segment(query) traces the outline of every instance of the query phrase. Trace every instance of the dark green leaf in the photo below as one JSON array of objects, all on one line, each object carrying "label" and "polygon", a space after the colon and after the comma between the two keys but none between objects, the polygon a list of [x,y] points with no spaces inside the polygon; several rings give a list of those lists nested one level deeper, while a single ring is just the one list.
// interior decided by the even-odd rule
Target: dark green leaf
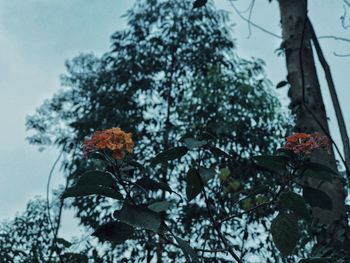
[{"label": "dark green leaf", "polygon": [[181,158],[183,156],[188,152],[188,148],[186,147],[175,147],[171,149],[170,149],[159,154],[154,158],[152,159],[151,164],[154,165],[165,162],[170,161]]},{"label": "dark green leaf", "polygon": [[200,262],[198,256],[194,250],[192,248],[189,243],[180,238],[175,236],[175,238],[180,247],[184,254],[186,259],[186,262],[191,263],[198,263]]},{"label": "dark green leaf", "polygon": [[63,238],[57,238],[56,241],[57,243],[62,245],[66,248],[69,248],[72,244],[72,243],[68,241]]},{"label": "dark green leaf", "polygon": [[303,197],[293,192],[285,192],[280,195],[279,202],[281,206],[292,211],[297,215],[302,218],[308,221],[310,220],[310,214],[307,208],[305,201]]},{"label": "dark green leaf", "polygon": [[265,169],[278,173],[284,173],[286,170],[287,161],[286,157],[282,156],[255,156],[253,158],[258,166],[259,166]]},{"label": "dark green leaf", "polygon": [[76,185],[78,186],[83,185],[99,185],[103,186],[114,187],[116,183],[116,181],[111,174],[105,172],[97,171],[89,171],[85,173],[81,175],[81,176],[78,180]]},{"label": "dark green leaf", "polygon": [[167,191],[171,193],[173,192],[171,188],[166,184],[165,183],[156,181],[152,179],[146,177],[139,180],[134,184],[136,184],[140,186],[145,189],[154,191],[157,190],[162,190]]},{"label": "dark green leaf", "polygon": [[201,167],[200,166],[199,170],[192,168],[188,171],[186,179],[187,184],[186,187],[186,195],[188,200],[190,201],[196,197],[202,190],[203,188],[209,180],[214,177],[216,173],[214,169]]},{"label": "dark green leaf", "polygon": [[161,219],[160,214],[157,213],[147,208],[130,204],[127,202],[125,202],[121,210],[119,210],[115,211],[113,215],[118,219],[123,222],[132,226],[150,230],[157,232],[161,224]]},{"label": "dark green leaf", "polygon": [[202,141],[204,140],[200,141],[192,138],[185,138],[184,141],[188,149],[200,148],[201,147],[207,144],[207,141]]},{"label": "dark green leaf", "polygon": [[158,213],[164,211],[166,211],[172,204],[170,202],[166,201],[158,201],[153,203],[149,205],[148,204],[148,208],[153,211]]},{"label": "dark green leaf", "polygon": [[231,158],[231,156],[227,153],[216,147],[211,147],[210,150],[214,156],[218,158],[219,157]]},{"label": "dark green leaf", "polygon": [[105,241],[111,241],[116,243],[119,244],[123,243],[124,241],[132,237],[134,230],[130,225],[120,222],[114,221],[116,222],[110,222],[102,225],[98,227],[92,235],[98,237],[100,240]]},{"label": "dark green leaf", "polygon": [[274,243],[284,257],[292,253],[292,252],[296,246],[297,242],[298,242],[299,236],[298,222],[294,214],[279,213],[275,219],[273,219],[271,226],[271,231]]},{"label": "dark green leaf", "polygon": [[202,188],[202,184],[199,176],[199,172],[195,169],[191,167],[187,174],[186,181],[187,182],[186,189],[186,195],[188,200],[190,201],[193,199],[201,192]]},{"label": "dark green leaf", "polygon": [[303,173],[303,176],[306,176],[318,179],[325,181],[332,182],[332,175],[337,175],[337,172],[327,166],[323,165],[324,164],[314,163],[311,162],[301,169],[305,169]]},{"label": "dark green leaf", "polygon": [[141,164],[135,161],[129,161],[128,164],[134,167],[139,169],[139,170],[143,172],[144,170],[145,172],[145,167]]},{"label": "dark green leaf", "polygon": [[281,88],[287,85],[289,83],[286,81],[280,81],[276,86],[277,89]]},{"label": "dark green leaf", "polygon": [[313,188],[305,186],[303,188],[303,196],[306,202],[310,204],[313,207],[318,207],[322,209],[331,210],[333,206],[331,198],[325,193],[323,191]]},{"label": "dark green leaf", "polygon": [[69,188],[65,190],[62,196],[62,198],[73,197],[78,197],[96,194],[96,195],[100,195],[112,198],[119,200],[123,200],[123,195],[117,191],[113,189],[102,186],[92,185],[79,185],[81,186],[76,186]]}]

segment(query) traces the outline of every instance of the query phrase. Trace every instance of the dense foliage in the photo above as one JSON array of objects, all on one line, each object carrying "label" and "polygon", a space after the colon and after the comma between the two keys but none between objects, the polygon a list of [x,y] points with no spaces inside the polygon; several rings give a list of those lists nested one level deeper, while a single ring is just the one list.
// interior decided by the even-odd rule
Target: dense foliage
[{"label": "dense foliage", "polygon": [[[275,175],[257,171],[251,160],[252,155],[270,153],[277,148],[286,131],[287,123],[278,101],[271,90],[271,84],[265,76],[262,61],[257,59],[245,60],[236,55],[227,13],[215,9],[210,1],[205,8],[191,9],[192,2],[188,0],[172,1],[140,0],[126,15],[128,23],[126,30],[115,32],[112,37],[112,50],[99,57],[89,54],[82,54],[67,62],[67,73],[62,76],[62,89],[51,99],[46,101],[26,122],[31,134],[28,141],[41,147],[56,146],[70,157],[62,164],[70,186],[78,184],[87,170],[109,173],[113,167],[104,159],[88,159],[83,156],[82,143],[95,131],[116,127],[132,133],[135,144],[134,153],[139,164],[130,163],[125,173],[134,180],[142,180],[145,176],[159,187],[137,193],[137,204],[144,206],[155,205],[160,212],[160,223],[168,219],[170,231],[176,236],[178,244],[184,244],[182,240],[191,237],[196,248],[203,247],[220,251],[219,244],[200,190],[188,188],[188,182],[192,180],[198,185],[197,174],[206,174],[208,182],[206,193],[212,210],[222,218],[244,211],[266,200],[266,196],[254,189],[270,187],[268,192],[277,190],[278,186]],[[222,230],[236,248],[240,248],[241,256],[257,262],[269,260],[277,261],[279,257],[272,242],[271,236],[266,233],[274,209],[265,209],[256,214],[243,214],[235,220],[228,220]],[[157,257],[185,259],[177,247],[170,244],[161,236],[156,236],[148,231],[135,231],[131,240],[124,242],[112,242],[112,248],[102,253],[105,260],[119,260],[131,256],[137,262]],[[98,194],[71,199],[70,205],[75,208],[82,225],[96,229],[113,218],[112,213],[117,209],[130,209],[125,202],[113,201],[100,192],[94,192]],[[209,263],[214,258],[223,261],[230,260],[225,253],[209,253],[205,255]],[[180,163],[167,161],[175,158],[189,151]],[[130,189],[119,189],[123,199]],[[92,193],[91,189],[83,194]]]}]

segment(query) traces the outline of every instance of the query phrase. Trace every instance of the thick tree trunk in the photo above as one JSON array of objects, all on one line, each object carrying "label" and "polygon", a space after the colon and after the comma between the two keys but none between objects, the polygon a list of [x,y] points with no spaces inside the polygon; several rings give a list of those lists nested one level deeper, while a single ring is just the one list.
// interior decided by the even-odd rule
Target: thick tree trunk
[{"label": "thick tree trunk", "polygon": [[[326,111],[324,105],[316,70],[311,42],[311,33],[307,21],[307,0],[279,0],[283,38],[283,46],[285,49],[286,60],[288,73],[288,80],[291,86],[289,96],[290,94],[292,111],[296,118],[295,132],[317,132],[329,134]],[[319,208],[313,208],[313,218],[321,225],[323,230],[317,234],[317,246],[321,246],[332,247],[334,252],[338,252],[343,250],[350,254],[349,229],[346,215],[345,204],[345,195],[343,182],[340,177],[334,179],[332,183],[327,182],[320,184],[320,181],[313,180],[308,181],[311,187],[317,188],[323,191],[332,199],[333,205],[332,210],[323,210]],[[324,152],[320,152],[311,157],[313,161],[325,164],[336,170],[336,164],[333,150],[330,154]],[[339,239],[339,233],[344,233]]]}]

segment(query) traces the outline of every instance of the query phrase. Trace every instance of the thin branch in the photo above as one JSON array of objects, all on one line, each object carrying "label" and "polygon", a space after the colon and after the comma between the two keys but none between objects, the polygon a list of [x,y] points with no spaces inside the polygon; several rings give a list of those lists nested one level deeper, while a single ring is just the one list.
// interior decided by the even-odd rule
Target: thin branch
[{"label": "thin branch", "polygon": [[350,158],[350,143],[347,131],[345,122],[339,101],[330,69],[330,68],[325,58],[318,40],[312,24],[308,18],[308,23],[310,28],[311,36],[312,40],[314,44],[317,56],[324,71],[329,90],[334,108],[335,112],[343,145],[345,160],[344,164],[349,176]]},{"label": "thin branch", "polygon": [[239,17],[245,21],[250,25],[255,27],[262,31],[279,39],[282,39],[282,37],[264,28],[253,22],[252,22],[250,18],[249,19],[243,16],[241,13],[234,4],[233,1],[234,0],[228,0],[234,10]]},{"label": "thin branch", "polygon": [[[281,39],[283,38],[279,35],[251,21],[251,17],[247,18],[241,14],[244,13],[247,11],[247,10],[243,12],[239,11],[238,9],[233,2],[235,0],[228,0],[235,12],[241,19],[245,21],[250,25],[258,29],[267,34],[279,39]],[[350,39],[348,38],[335,36],[333,35],[325,35],[323,36],[319,36],[316,38],[321,39],[330,39],[342,41],[350,43]],[[344,0],[350,7],[350,3],[345,0]],[[251,8],[247,9],[250,10],[250,9]]]},{"label": "thin branch", "polygon": [[[66,146],[63,146],[62,150],[53,164],[49,173],[46,190],[46,201],[48,220],[49,224],[52,232],[54,236],[53,235],[53,240],[50,254],[48,260],[48,262],[51,262],[51,258],[55,250],[57,249],[56,239],[57,228],[58,230],[59,226],[58,224],[55,229],[51,219],[50,206],[50,201],[49,197],[50,191],[50,186],[53,173],[54,170],[57,164],[62,156],[64,152],[64,147]],[[61,211],[59,209],[59,218],[60,216]],[[55,252],[58,254],[59,257],[59,253]],[[60,260],[62,263],[61,259]]]},{"label": "thin branch", "polygon": [[341,54],[334,52],[333,51],[334,56],[341,57],[349,57],[350,55],[350,53],[346,54]]},{"label": "thin branch", "polygon": [[248,24],[248,29],[249,33],[247,38],[250,38],[251,36],[251,22],[252,12],[255,4],[255,0],[252,0],[250,5],[249,8]]},{"label": "thin branch", "polygon": [[225,238],[220,229],[221,225],[216,222],[212,213],[210,206],[209,200],[207,194],[206,195],[204,184],[201,177],[199,176],[202,186],[202,192],[204,196],[205,202],[209,216],[209,217],[212,222],[213,226],[219,237],[223,243],[226,249],[236,261],[236,262],[240,263],[244,263],[243,262],[238,256],[235,252],[233,248],[227,239]]},{"label": "thin branch", "polygon": [[332,35],[327,35],[323,36],[319,36],[318,39],[331,39],[338,40],[346,42],[349,42],[350,44],[350,40],[349,38],[339,37]]},{"label": "thin branch", "polygon": [[346,31],[350,26],[345,24],[345,20],[347,16],[347,10],[345,5],[343,5],[344,13],[340,18],[342,26]]}]

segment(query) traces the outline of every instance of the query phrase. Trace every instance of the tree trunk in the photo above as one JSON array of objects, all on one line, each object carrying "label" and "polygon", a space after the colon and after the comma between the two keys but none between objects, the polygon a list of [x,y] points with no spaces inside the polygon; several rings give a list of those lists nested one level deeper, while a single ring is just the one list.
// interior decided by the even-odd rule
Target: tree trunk
[{"label": "tree trunk", "polygon": [[[317,131],[324,134],[329,134],[329,130],[326,112],[322,97],[314,60],[311,42],[311,35],[310,28],[307,22],[307,0],[279,0],[283,40],[283,46],[285,50],[287,68],[288,74],[287,78],[291,86],[289,93],[291,103],[292,111],[295,117],[295,131],[309,133]],[[318,208],[313,208],[312,214],[314,219],[321,226],[322,230],[317,233],[317,246],[330,248],[339,255],[342,250],[349,255],[350,251],[349,232],[345,207],[345,195],[343,182],[340,177],[333,179],[332,183],[313,180],[308,180],[308,184],[313,187],[323,191],[332,199],[333,207],[331,210],[325,210]],[[321,151],[311,157],[312,161],[325,164],[336,170],[336,163],[333,151],[329,154]]]}]

